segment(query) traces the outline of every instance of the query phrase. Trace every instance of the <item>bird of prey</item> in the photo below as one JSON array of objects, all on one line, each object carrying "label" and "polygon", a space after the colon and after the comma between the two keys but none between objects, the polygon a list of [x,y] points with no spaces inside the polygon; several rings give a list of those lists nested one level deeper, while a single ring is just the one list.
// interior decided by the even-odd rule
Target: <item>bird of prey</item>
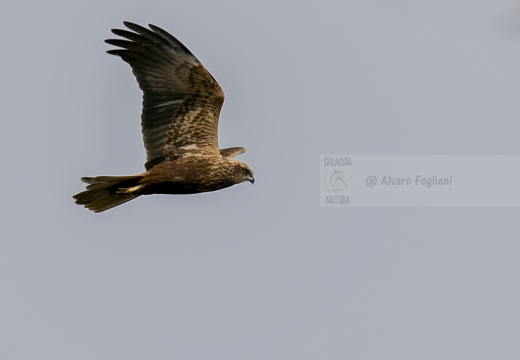
[{"label": "bird of prey", "polygon": [[101,212],[129,201],[141,195],[158,194],[192,194],[219,190],[246,181],[254,183],[253,172],[246,164],[233,158],[246,150],[241,147],[219,149],[217,135],[219,115],[224,99],[224,93],[215,79],[189,50],[173,36],[161,28],[150,24],[149,29],[130,22],[123,23],[130,30],[112,29],[113,33],[122,38],[104,40],[117,48],[106,52],[120,57],[129,64],[143,94],[141,122],[143,138],[147,156],[144,173],[132,176],[102,176],[81,178],[87,185],[86,190],[73,196],[77,203],[95,212]]}]

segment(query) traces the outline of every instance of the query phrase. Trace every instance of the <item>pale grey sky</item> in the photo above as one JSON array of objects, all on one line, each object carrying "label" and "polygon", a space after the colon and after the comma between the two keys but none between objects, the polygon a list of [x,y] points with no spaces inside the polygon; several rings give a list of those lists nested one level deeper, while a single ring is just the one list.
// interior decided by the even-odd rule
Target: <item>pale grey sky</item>
[{"label": "pale grey sky", "polygon": [[[509,0],[246,2],[242,1],[106,1],[70,2],[51,0],[4,3],[0,17],[2,35],[0,112],[4,127],[0,136],[2,179],[0,262],[0,360],[222,359],[339,360],[518,359],[519,349],[520,208],[514,207],[387,207],[345,208],[319,207],[319,155],[332,154],[520,154],[520,4]],[[122,26],[122,20],[156,24],[178,37],[211,72],[227,93],[219,128],[221,147],[244,146],[248,152],[240,157],[255,171],[256,182],[200,196],[145,196],[102,214],[94,214],[74,204],[71,196],[83,189],[80,176],[134,174],[142,171],[145,158],[140,132],[140,92],[127,64],[105,53],[111,28]]]}]

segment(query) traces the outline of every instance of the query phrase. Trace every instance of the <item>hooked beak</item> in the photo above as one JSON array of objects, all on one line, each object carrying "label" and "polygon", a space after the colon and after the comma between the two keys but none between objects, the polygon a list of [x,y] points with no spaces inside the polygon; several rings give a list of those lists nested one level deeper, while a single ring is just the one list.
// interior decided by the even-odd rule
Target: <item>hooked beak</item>
[{"label": "hooked beak", "polygon": [[248,178],[248,182],[249,180],[251,184],[254,184],[255,180],[253,176],[252,176]]}]

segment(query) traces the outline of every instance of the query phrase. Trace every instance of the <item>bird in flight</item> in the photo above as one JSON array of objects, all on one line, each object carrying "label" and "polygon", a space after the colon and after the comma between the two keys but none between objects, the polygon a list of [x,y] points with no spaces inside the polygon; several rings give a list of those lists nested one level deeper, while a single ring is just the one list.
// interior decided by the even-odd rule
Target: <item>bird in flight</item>
[{"label": "bird in flight", "polygon": [[219,149],[217,135],[219,115],[224,99],[224,93],[215,79],[189,50],[173,36],[161,28],[150,24],[149,29],[130,22],[123,23],[130,30],[112,29],[113,33],[121,38],[104,40],[117,48],[106,52],[120,57],[129,64],[143,94],[141,122],[143,138],[147,156],[144,173],[131,176],[102,176],[81,178],[87,185],[86,190],[73,196],[77,203],[97,213],[110,209],[143,195],[156,194],[192,194],[219,190],[246,181],[254,183],[253,172],[247,165],[233,158],[246,150],[241,147]]}]

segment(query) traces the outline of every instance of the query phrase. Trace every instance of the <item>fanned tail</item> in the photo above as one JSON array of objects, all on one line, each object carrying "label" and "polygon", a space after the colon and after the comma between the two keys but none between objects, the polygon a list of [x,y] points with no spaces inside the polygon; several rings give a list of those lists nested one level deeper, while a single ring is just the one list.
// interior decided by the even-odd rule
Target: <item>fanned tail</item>
[{"label": "fanned tail", "polygon": [[127,202],[141,195],[142,185],[138,184],[142,177],[141,175],[134,176],[108,176],[86,177],[80,179],[87,184],[86,190],[75,195],[73,197],[78,205],[82,205],[86,208],[97,213],[107,210]]}]

